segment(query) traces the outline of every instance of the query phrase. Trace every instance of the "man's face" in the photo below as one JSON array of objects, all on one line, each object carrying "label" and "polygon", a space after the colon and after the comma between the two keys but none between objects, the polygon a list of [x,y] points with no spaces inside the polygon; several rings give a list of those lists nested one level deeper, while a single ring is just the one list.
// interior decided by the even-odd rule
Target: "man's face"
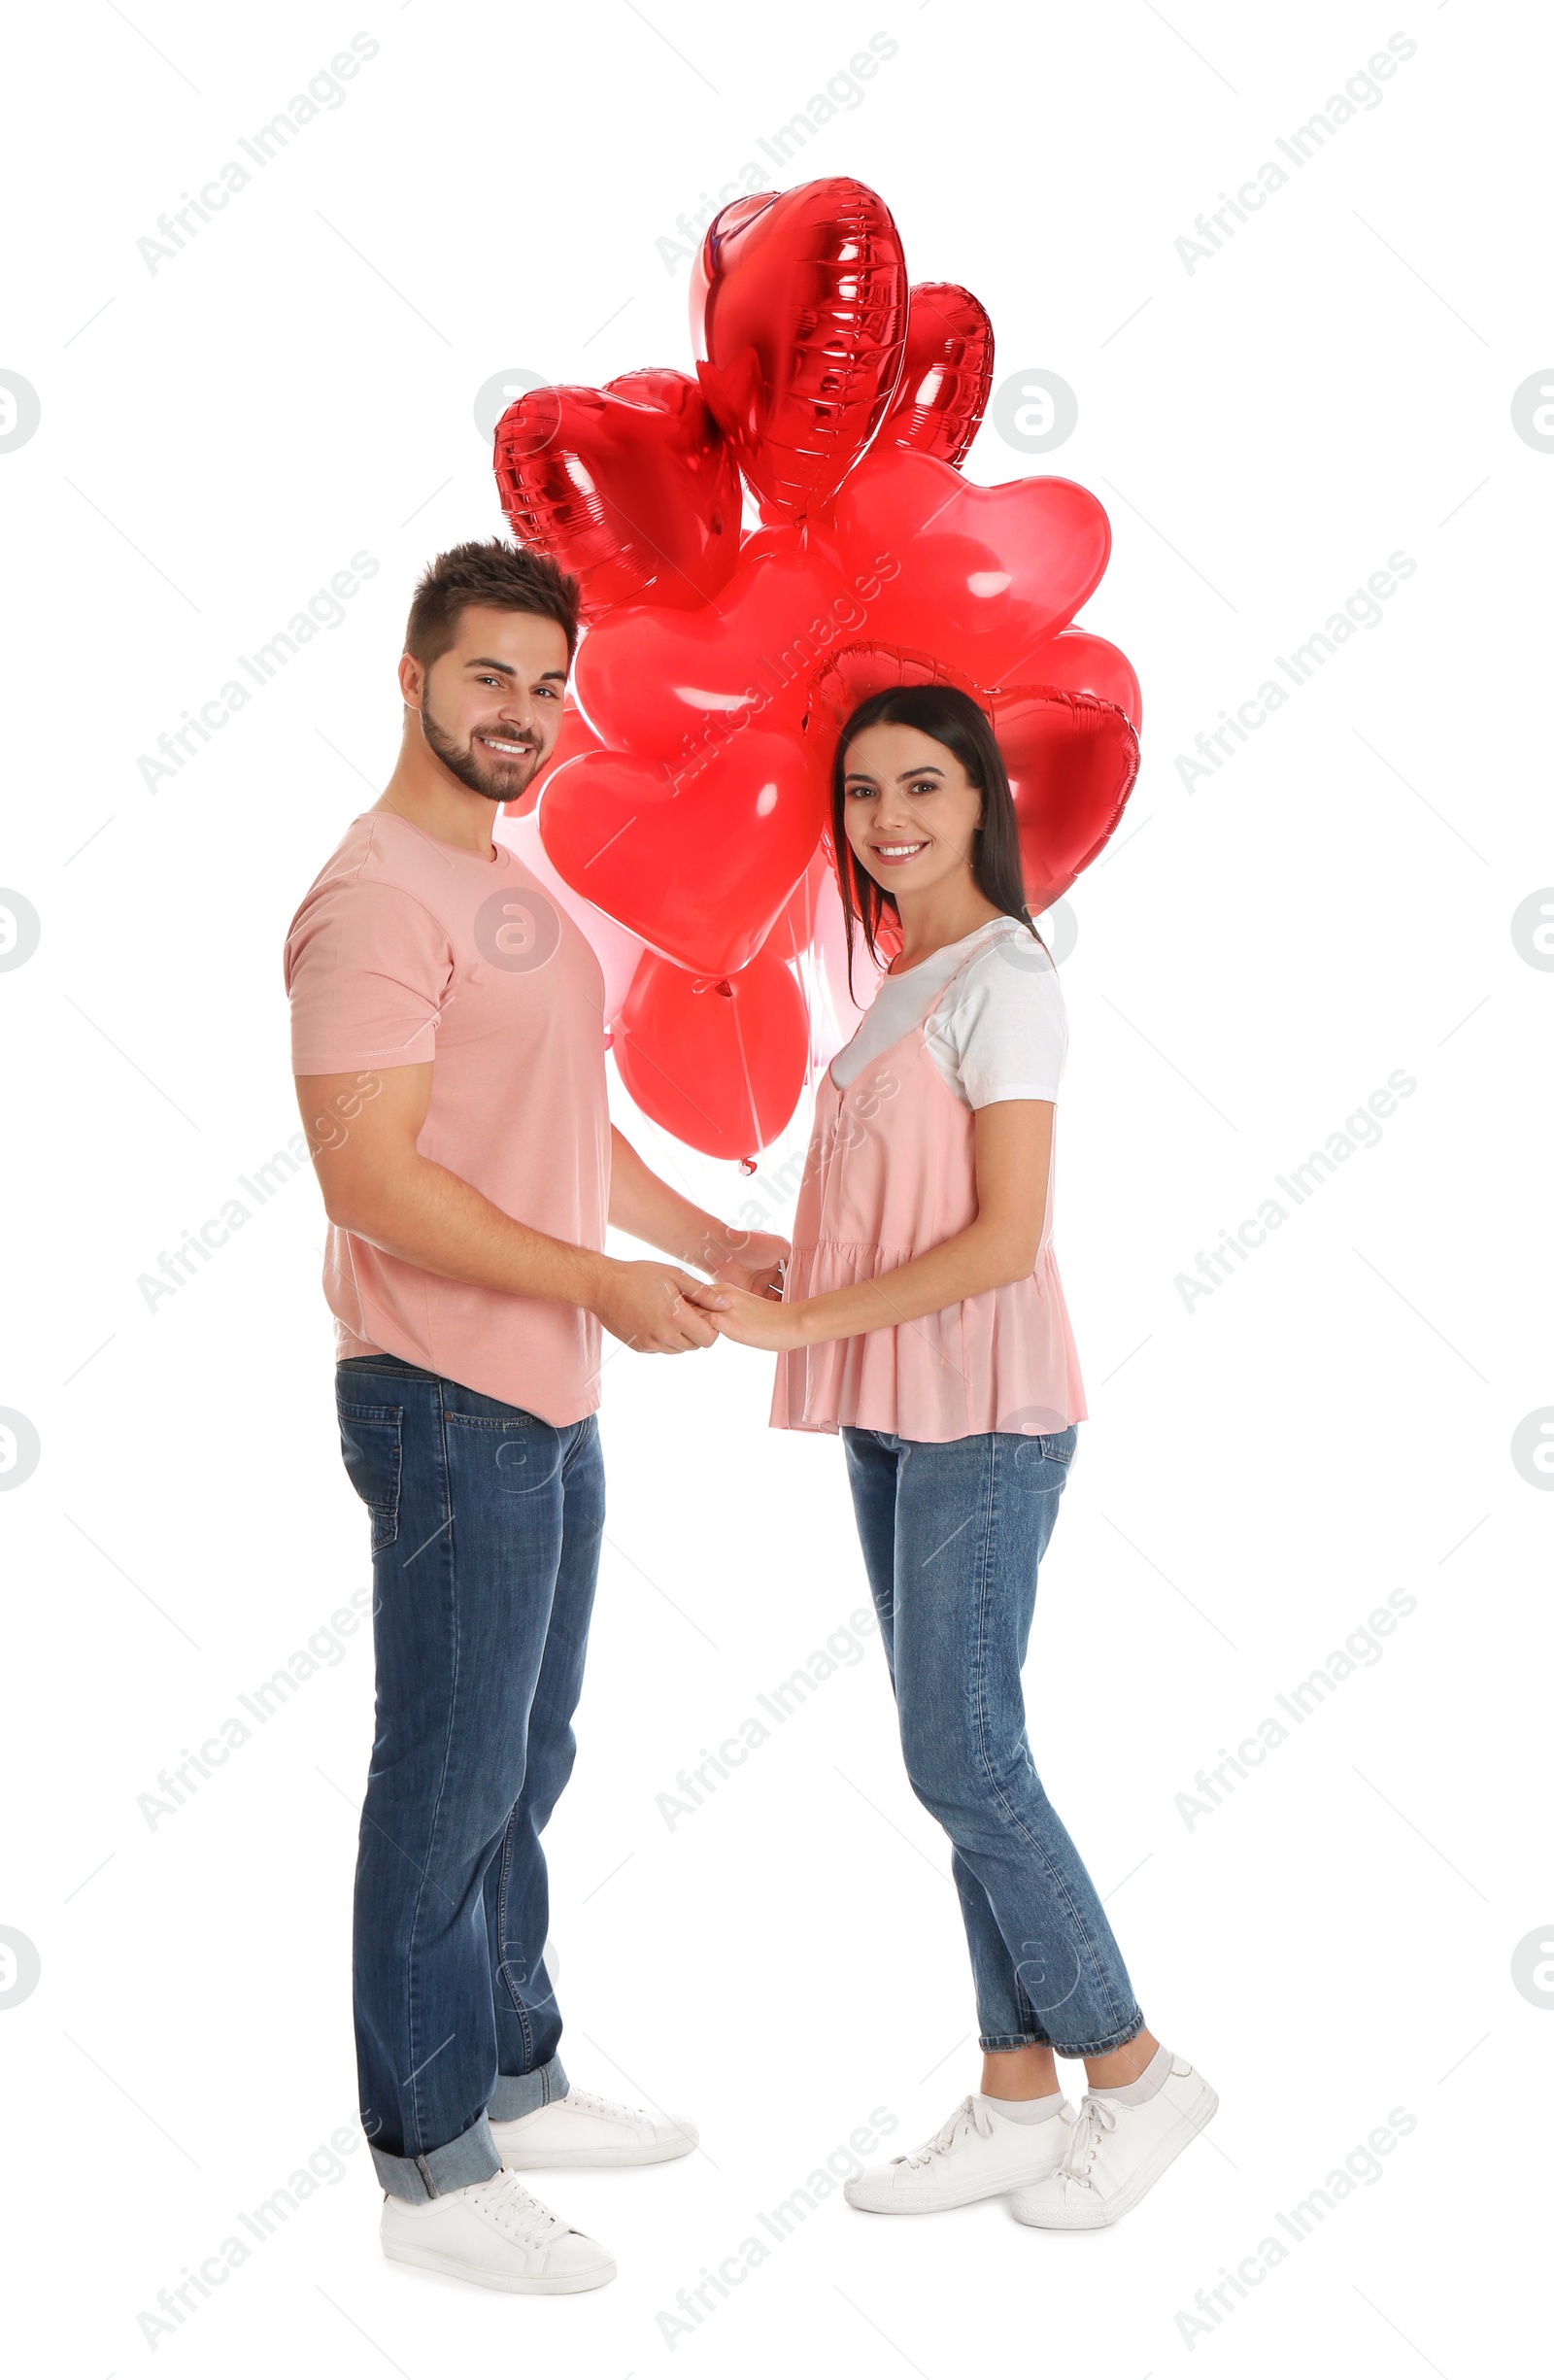
[{"label": "man's face", "polygon": [[461,612],[454,646],[424,670],[408,655],[400,667],[405,700],[419,711],[424,741],[443,765],[463,785],[496,804],[519,798],[555,746],[560,724],[568,657],[566,635],[559,624],[544,616],[471,604]]}]

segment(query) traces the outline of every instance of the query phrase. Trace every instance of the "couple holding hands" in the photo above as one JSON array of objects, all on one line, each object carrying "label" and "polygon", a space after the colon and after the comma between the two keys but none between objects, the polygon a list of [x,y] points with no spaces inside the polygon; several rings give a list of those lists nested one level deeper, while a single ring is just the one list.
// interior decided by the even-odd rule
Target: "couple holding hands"
[{"label": "couple holding hands", "polygon": [[[1051,1241],[1052,1129],[1067,1029],[1054,966],[1026,910],[1014,809],[991,723],[970,697],[942,686],[894,688],[861,703],[840,734],[832,821],[850,944],[897,920],[901,945],[857,1033],[821,1078],[793,1243],[725,1226],[654,1175],[608,1119],[600,967],[586,937],[490,832],[554,749],[577,636],[576,584],[547,560],[493,539],[439,556],[415,591],[400,664],[403,746],[384,795],[349,828],[291,920],[285,952],[298,1098],[330,1223],[323,1282],[335,1321],[341,1450],[372,1523],[377,1712],[355,1886],[354,1992],[361,2115],[385,2194],[381,2242],[388,2257],[505,2291],[551,2294],[596,2288],[616,2273],[608,2250],[545,2208],[519,2177],[546,2167],[653,2164],[694,2148],[695,2127],[573,2088],[559,2058],[560,2017],[544,1962],[549,1894],[540,1835],[568,1778],[605,1509],[597,1411],[603,1331],[642,1352],[680,1352],[724,1338],[776,1354],[772,1426],[840,1433],[912,1788],[948,1834],[974,1978],[981,2081],[923,2146],[847,2183],[853,2207],[921,2215],[1005,2193],[1022,2223],[1062,2231],[1107,2226],[1132,2207],[1215,2112],[1210,2085],[1150,2033],[1090,1875],[1036,1775],[1020,1685],[1038,1574],[1087,1408]],[[624,1263],[603,1253],[607,1223],[668,1259]],[[1061,2092],[1054,2056],[1084,2063],[1078,2108]]]}]

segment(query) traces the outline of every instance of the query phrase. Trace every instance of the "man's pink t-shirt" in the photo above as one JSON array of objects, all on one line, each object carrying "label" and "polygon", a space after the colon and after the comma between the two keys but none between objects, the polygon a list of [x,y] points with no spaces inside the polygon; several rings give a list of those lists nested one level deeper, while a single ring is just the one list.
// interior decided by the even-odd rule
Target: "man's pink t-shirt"
[{"label": "man's pink t-shirt", "polygon": [[[602,971],[588,939],[507,848],[498,845],[491,861],[431,836],[396,813],[373,810],[355,820],[304,899],[288,930],[284,964],[291,1009],[294,1073],[363,1073],[435,1060],[429,1109],[418,1152],[469,1183],[510,1217],[559,1240],[602,1251],[609,1202],[610,1129],[604,1058]],[[322,1279],[336,1325],[336,1359],[386,1351],[564,1427],[599,1405],[600,1324],[568,1303],[524,1297],[436,1276],[331,1224]]]}]

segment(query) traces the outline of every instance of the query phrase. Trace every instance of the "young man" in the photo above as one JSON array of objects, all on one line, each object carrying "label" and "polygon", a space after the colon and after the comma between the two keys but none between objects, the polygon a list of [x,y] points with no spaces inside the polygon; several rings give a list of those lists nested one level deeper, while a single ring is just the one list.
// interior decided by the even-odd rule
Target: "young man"
[{"label": "young man", "polygon": [[[546,561],[494,540],[439,556],[416,589],[398,673],[405,716],[400,756],[380,800],[353,822],[294,915],[285,949],[297,1091],[330,1224],[323,1283],[336,1322],[338,1413],[346,1470],[371,1514],[378,1709],[355,1876],[354,1987],[362,2118],[385,2193],[385,2254],[498,2289],[551,2294],[596,2287],[614,2277],[613,2259],[528,2195],[516,2174],[541,2166],[646,2164],[689,2152],[695,2129],[572,2090],[557,2051],[562,2024],[543,1959],[549,1902],[540,1834],[568,1777],[605,1506],[597,1420],[602,1330],[639,1351],[671,1354],[712,1344],[714,1326],[685,1300],[691,1264],[739,1285],[770,1289],[787,1242],[726,1228],[656,1177],[608,1121],[602,973],[586,937],[490,832],[499,804],[520,797],[554,746],[577,635],[576,582]],[[607,1220],[674,1261],[620,1262],[603,1254]]]}]

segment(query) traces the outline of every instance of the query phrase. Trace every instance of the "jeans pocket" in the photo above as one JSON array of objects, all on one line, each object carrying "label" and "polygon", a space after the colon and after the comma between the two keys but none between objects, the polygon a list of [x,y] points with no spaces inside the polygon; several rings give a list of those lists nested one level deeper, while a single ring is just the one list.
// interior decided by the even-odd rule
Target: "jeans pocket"
[{"label": "jeans pocket", "polygon": [[1060,1464],[1066,1470],[1072,1461],[1078,1444],[1078,1425],[1073,1422],[1062,1431],[1040,1435],[1035,1442],[1039,1446],[1043,1458]]},{"label": "jeans pocket", "polygon": [[371,1520],[371,1551],[375,1555],[395,1541],[398,1529],[402,1462],[402,1407],[355,1406],[337,1403],[343,1461],[353,1486],[367,1508]]},{"label": "jeans pocket", "polygon": [[450,1457],[460,1465],[460,1474],[478,1495],[508,1499],[549,1490],[563,1467],[569,1434],[526,1411],[481,1399],[492,1409],[487,1412],[453,1408],[446,1412]]}]

